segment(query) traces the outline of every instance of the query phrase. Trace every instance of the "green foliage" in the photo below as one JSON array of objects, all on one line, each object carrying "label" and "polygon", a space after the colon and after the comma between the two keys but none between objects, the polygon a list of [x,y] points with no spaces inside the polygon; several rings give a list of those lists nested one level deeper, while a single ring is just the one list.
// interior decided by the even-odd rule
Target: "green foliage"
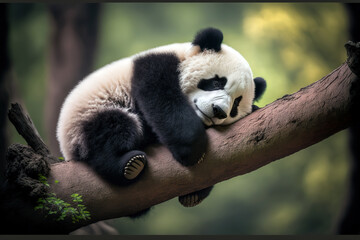
[{"label": "green foliage", "polygon": [[[46,217],[53,215],[56,221],[60,221],[64,220],[68,217],[71,217],[73,224],[82,220],[87,220],[91,219],[89,210],[87,212],[85,205],[82,204],[83,200],[81,195],[75,193],[71,195],[72,200],[72,204],[68,203],[61,199],[57,197],[55,193],[48,193],[45,198],[39,198],[37,202],[39,204],[33,208],[35,211],[40,210],[44,211]],[[40,175],[39,180],[44,184],[49,187],[49,185],[45,176]],[[58,183],[60,181],[55,180],[55,183]]]},{"label": "green foliage", "polygon": [[45,186],[50,187],[50,186],[47,181],[47,178],[44,176],[40,174],[39,175],[39,181],[45,185]]}]

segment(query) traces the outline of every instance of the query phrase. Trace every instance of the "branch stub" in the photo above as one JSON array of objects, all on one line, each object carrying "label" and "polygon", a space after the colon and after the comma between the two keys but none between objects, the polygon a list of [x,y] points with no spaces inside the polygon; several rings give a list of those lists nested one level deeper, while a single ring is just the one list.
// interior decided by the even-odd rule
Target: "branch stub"
[{"label": "branch stub", "polygon": [[350,41],[345,44],[345,49],[346,47],[348,57],[346,61],[347,64],[353,73],[359,77],[360,75],[360,42],[356,43]]}]

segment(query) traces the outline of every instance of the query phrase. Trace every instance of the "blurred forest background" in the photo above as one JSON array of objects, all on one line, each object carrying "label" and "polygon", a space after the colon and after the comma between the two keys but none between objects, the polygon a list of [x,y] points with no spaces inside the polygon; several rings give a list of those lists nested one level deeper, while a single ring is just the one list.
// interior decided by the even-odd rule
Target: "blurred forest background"
[{"label": "blurred forest background", "polygon": [[[85,51],[91,54],[85,58],[95,58],[91,68],[84,70],[85,75],[97,68],[116,60],[150,48],[171,43],[191,41],[198,30],[211,26],[221,29],[224,34],[224,42],[239,51],[248,61],[255,75],[263,77],[268,81],[268,88],[258,105],[262,107],[287,94],[291,94],[323,77],[343,63],[346,59],[345,43],[349,40],[347,12],[343,4],[336,3],[104,3],[93,5],[96,23],[96,28],[88,31],[89,36],[96,38]],[[251,173],[217,184],[209,198],[197,207],[191,208],[183,208],[176,198],[156,206],[143,218],[134,220],[122,217],[111,222],[120,234],[284,234],[333,233],[343,210],[347,192],[350,155],[348,148],[348,131],[344,130],[319,143]],[[55,133],[45,129],[54,111],[58,111],[58,106],[49,105],[48,95],[56,94],[49,90],[50,78],[64,75],[55,75],[53,55],[54,45],[54,17],[58,12],[47,5],[40,4],[8,4],[8,19],[9,27],[8,50],[12,66],[12,91],[10,101],[19,100],[28,111],[45,142],[55,148],[50,139]],[[9,143],[25,143],[8,122]]]}]

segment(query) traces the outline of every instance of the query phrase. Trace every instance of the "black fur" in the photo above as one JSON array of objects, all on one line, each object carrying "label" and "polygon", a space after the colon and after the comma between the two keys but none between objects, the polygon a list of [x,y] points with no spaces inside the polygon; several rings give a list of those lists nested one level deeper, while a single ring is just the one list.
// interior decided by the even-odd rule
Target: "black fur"
[{"label": "black fur", "polygon": [[256,110],[260,109],[258,106],[254,105],[252,105],[252,112],[256,111]]},{"label": "black fur", "polygon": [[233,118],[237,116],[238,112],[238,106],[240,103],[242,99],[242,96],[238,96],[240,97],[237,97],[234,101],[230,114],[231,117]]},{"label": "black fur", "polygon": [[254,101],[258,101],[261,97],[265,91],[267,85],[265,80],[264,79],[260,77],[256,77],[254,80],[255,84],[255,96]]},{"label": "black fur", "polygon": [[227,118],[227,115],[220,106],[213,104],[212,105],[214,116],[215,117],[219,119],[223,119]]},{"label": "black fur", "polygon": [[223,40],[223,35],[221,31],[217,29],[213,28],[207,28],[198,32],[194,39],[192,43],[194,45],[199,45],[201,49],[202,52],[206,49],[213,50],[217,52],[221,51],[221,44]]},{"label": "black fur", "polygon": [[209,79],[201,79],[197,86],[200,89],[206,91],[223,90],[227,82],[227,78],[225,77],[221,77],[221,78],[217,75],[214,76],[216,77]]},{"label": "black fur", "polygon": [[123,172],[126,164],[132,156],[139,154],[146,154],[143,152],[130,150],[140,149],[142,137],[137,130],[138,128],[135,121],[128,114],[119,109],[114,108],[112,109],[108,109],[98,112],[94,117],[83,123],[84,143],[88,151],[84,153],[78,153],[79,159],[81,161],[85,161],[90,165],[104,178],[113,183],[122,185],[131,183],[136,179],[130,180],[125,178]]},{"label": "black fur", "polygon": [[195,164],[206,150],[208,139],[202,122],[188,102],[186,97],[182,92],[179,84],[178,69],[179,60],[175,55],[166,53],[160,54],[149,54],[135,59],[134,64],[134,73],[132,81],[132,96],[136,103],[146,122],[158,137],[161,143],[168,147],[177,161],[186,166]]},{"label": "black fur", "polygon": [[[255,85],[255,94],[254,101],[252,102],[258,101],[262,96],[265,91],[267,84],[266,86],[266,82],[263,78],[259,77],[257,77],[254,79]],[[259,107],[255,105],[252,105],[252,112],[253,112],[259,109]]]}]

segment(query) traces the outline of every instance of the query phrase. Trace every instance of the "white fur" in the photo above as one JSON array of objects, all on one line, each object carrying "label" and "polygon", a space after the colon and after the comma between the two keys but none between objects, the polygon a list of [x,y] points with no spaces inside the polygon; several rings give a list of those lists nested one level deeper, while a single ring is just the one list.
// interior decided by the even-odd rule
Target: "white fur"
[{"label": "white fur", "polygon": [[[220,52],[208,51],[204,51],[186,59],[181,63],[179,68],[180,72],[180,80],[183,91],[188,97],[196,112],[206,125],[223,125],[232,123],[243,117],[251,112],[255,91],[255,86],[251,69],[249,65],[242,55],[227,45],[222,44]],[[196,87],[201,79],[209,79],[216,76],[228,78],[224,90],[210,91],[204,91]],[[224,110],[228,117],[224,119],[214,118],[212,104],[218,105]],[[241,95],[242,99],[238,107],[238,114],[235,118],[230,117],[230,113],[234,100]],[[197,100],[195,105],[194,99]]]},{"label": "white fur", "polygon": [[[57,135],[62,153],[67,160],[74,158],[73,154],[75,145],[82,146],[84,141],[81,128],[81,123],[89,118],[94,114],[107,108],[121,108],[116,103],[117,101],[124,102],[126,106],[122,106],[122,111],[126,111],[133,106],[130,98],[131,84],[131,80],[133,73],[133,64],[134,58],[140,56],[151,53],[169,52],[174,54],[180,59],[181,63],[179,67],[180,73],[180,84],[183,91],[188,97],[198,115],[207,125],[218,124],[228,124],[233,122],[251,112],[251,107],[254,96],[254,84],[251,70],[247,62],[238,52],[224,44],[220,52],[207,51],[201,52],[199,46],[194,46],[190,43],[177,43],[148,50],[127,58],[121,59],[105,66],[91,74],[79,83],[70,93],[66,99],[61,109],[57,129]],[[201,79],[212,78],[216,74],[227,79],[227,83],[224,90],[209,92],[202,91],[196,87],[198,83]],[[226,111],[228,118],[220,120],[215,118],[208,119],[196,108],[200,108],[207,115],[212,117],[212,111],[210,107],[213,102],[217,104]],[[234,99],[240,95],[244,96],[239,106],[239,113],[235,118],[231,118],[229,115]],[[138,123],[138,131],[142,132],[140,122],[135,114],[127,113]],[[81,149],[81,154],[86,154],[87,149]],[[197,98],[197,107],[193,102],[193,98]]]}]

